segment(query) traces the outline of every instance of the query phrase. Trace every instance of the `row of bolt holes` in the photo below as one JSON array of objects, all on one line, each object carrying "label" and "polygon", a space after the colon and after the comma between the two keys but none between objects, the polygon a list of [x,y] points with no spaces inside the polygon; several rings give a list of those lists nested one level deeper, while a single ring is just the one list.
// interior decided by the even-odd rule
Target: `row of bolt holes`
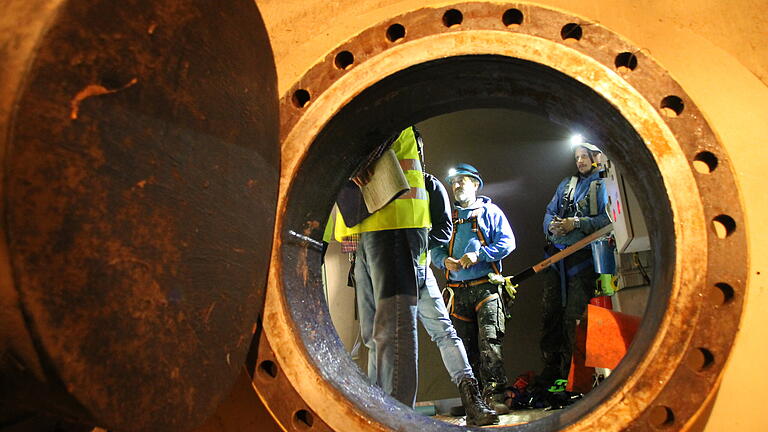
[{"label": "row of bolt holes", "polygon": [[[715,356],[706,348],[698,348],[689,355],[688,363],[694,370],[703,371],[713,364]],[[699,173],[708,174],[717,169],[718,159],[714,154],[704,150],[695,156],[693,166]],[[712,223],[717,237],[722,239],[728,237],[735,231],[736,225],[734,219],[727,215],[720,215],[713,218]],[[662,114],[673,118],[681,115],[684,108],[684,101],[678,96],[670,95],[662,99],[660,106]],[[669,407],[657,406],[651,412],[650,421],[659,428],[674,424],[674,413]],[[636,55],[630,52],[624,52],[617,55],[614,64],[619,73],[627,73],[637,69],[638,63]],[[568,23],[562,27],[560,34],[564,42],[574,43],[579,41],[583,35],[582,27],[576,23]],[[716,305],[723,305],[733,300],[734,289],[725,283],[717,283],[713,301]],[[509,29],[523,24],[523,13],[517,9],[509,9],[502,15],[502,21]],[[443,14],[442,22],[448,29],[460,26],[463,21],[463,15],[458,9],[450,9]],[[341,51],[335,57],[334,64],[340,70],[346,70],[354,64],[354,55],[348,51]],[[405,27],[400,24],[391,24],[386,31],[387,40],[394,43],[404,39],[406,34]],[[292,100],[297,108],[304,108],[310,101],[310,93],[304,89],[295,90]],[[312,424],[312,414],[305,410],[295,412],[294,422],[309,428]],[[276,374],[276,365],[271,362],[264,362],[261,367],[266,368],[265,373],[273,378]]]},{"label": "row of bolt holes", "polygon": [[[703,372],[710,368],[714,363],[714,356],[712,352],[705,348],[697,348],[690,351],[686,359],[686,363],[688,367],[697,372]],[[651,410],[649,414],[649,422],[654,426],[658,428],[666,428],[672,426],[675,421],[674,413],[671,408],[661,405],[656,405]],[[292,419],[292,425],[294,430],[305,431],[310,430],[314,423],[314,417],[312,413],[305,409],[301,409],[294,412]],[[710,300],[715,306],[724,305],[730,303],[733,299],[734,293],[733,289],[729,285],[722,283],[718,283]],[[259,364],[258,373],[263,377],[269,379],[276,379],[278,372],[278,367],[276,363],[266,359]]]},{"label": "row of bolt holes", "polygon": [[[718,166],[718,159],[712,152],[704,151],[699,153],[694,157],[693,166],[699,173],[706,174],[711,173]],[[670,95],[662,99],[660,106],[662,113],[669,117],[676,117],[682,114],[684,107],[684,101],[678,96]],[[732,234],[736,227],[735,221],[728,215],[719,215],[711,221],[718,238],[724,238]],[[634,70],[638,65],[637,57],[633,53],[623,52],[616,56],[615,65],[620,72],[628,72]],[[568,23],[561,30],[561,36],[564,41],[571,41],[575,42],[581,39],[583,32],[581,26],[575,23]],[[508,27],[513,27],[521,25],[523,21],[523,13],[517,9],[509,9],[502,15],[502,22]],[[460,26],[463,20],[463,15],[458,9],[450,9],[443,14],[443,24],[448,28]],[[334,63],[339,70],[347,70],[354,62],[354,55],[348,51],[341,51],[336,55]],[[405,28],[400,24],[393,24],[386,30],[386,38],[393,43],[405,38]],[[304,89],[298,89],[293,96],[293,103],[300,108],[306,106],[310,99],[310,93]]]},{"label": "row of bolt holes", "polygon": [[[684,101],[673,94],[662,99],[660,107],[663,114],[669,117],[676,117],[682,114],[684,107]],[[629,52],[624,52],[617,55],[614,62],[616,69],[621,73],[627,73],[637,69],[638,61],[636,54]],[[583,31],[581,25],[574,23],[567,23],[562,28],[560,34],[563,41],[571,43],[577,42],[583,37]],[[460,26],[463,21],[463,13],[456,9],[449,9],[443,13],[442,22],[446,28],[454,28]],[[517,9],[508,9],[502,16],[502,23],[509,28],[519,27],[523,22],[523,13]],[[354,64],[355,58],[351,52],[345,50],[336,54],[334,64],[338,70],[346,70]],[[389,42],[394,43],[404,39],[406,35],[405,26],[396,23],[389,26],[386,32],[386,37]],[[303,108],[309,103],[311,96],[307,89],[298,89],[293,93],[292,100],[296,107]]]},{"label": "row of bolt holes", "polygon": [[[715,360],[713,353],[708,349],[700,347],[690,351],[686,359],[687,366],[697,372],[703,372],[711,367]],[[649,423],[658,428],[667,428],[675,424],[675,418],[674,411],[669,407],[662,405],[655,405],[649,413]],[[728,283],[715,283],[715,289],[710,290],[708,300],[713,306],[718,307],[732,303],[734,296],[734,290]],[[732,234],[736,228],[736,221],[728,215],[721,214],[712,219],[712,226],[717,239],[724,239]],[[693,166],[696,171],[702,174],[708,174],[714,171],[718,165],[718,159],[716,155],[708,151],[701,151],[694,157]]]},{"label": "row of bolt holes", "polygon": [[[685,361],[687,366],[698,373],[703,372],[710,368],[714,363],[715,359],[713,353],[709,350],[705,348],[696,348],[689,352]],[[658,428],[666,428],[673,425],[675,421],[674,413],[671,408],[663,405],[656,405],[651,410],[649,414],[649,422],[654,426]],[[305,431],[310,430],[314,423],[314,417],[312,413],[305,409],[301,409],[294,412],[292,419],[292,425],[294,430]],[[715,306],[725,305],[733,300],[734,291],[729,285],[719,282],[716,286],[717,290],[713,290],[714,294],[710,300]],[[258,373],[263,377],[271,380],[276,378],[278,373],[278,367],[276,363],[270,360],[265,360],[260,363],[258,369]]]},{"label": "row of bolt holes", "polygon": [[[301,409],[294,412],[292,419],[292,423],[293,429],[303,431],[311,429],[314,423],[314,417],[312,413],[305,409]],[[263,377],[271,380],[276,378],[278,373],[278,367],[276,363],[270,360],[264,360],[259,364],[258,373]]]},{"label": "row of bolt holes", "polygon": [[[699,347],[691,350],[686,357],[685,362],[688,368],[698,373],[706,372],[715,362],[714,354],[708,349]],[[663,429],[671,426],[675,424],[675,416],[674,412],[670,407],[663,405],[656,405],[651,408],[648,418],[649,423],[654,427]],[[733,289],[726,284],[719,283],[715,286],[719,289],[714,291],[711,301],[717,306],[729,303],[733,298]]]},{"label": "row of bolt holes", "polygon": [[[704,348],[699,348],[691,351],[686,360],[688,367],[698,372],[702,372],[709,368],[714,362],[714,355],[708,350]],[[659,428],[664,428],[674,424],[674,412],[668,407],[662,405],[658,405],[651,409],[649,417],[650,423]],[[314,423],[314,418],[311,412],[305,409],[301,409],[294,412],[292,419],[292,425],[294,430],[306,431],[311,429]],[[269,360],[265,360],[260,363],[258,373],[264,377],[270,379],[277,378],[278,370],[277,364]]]}]

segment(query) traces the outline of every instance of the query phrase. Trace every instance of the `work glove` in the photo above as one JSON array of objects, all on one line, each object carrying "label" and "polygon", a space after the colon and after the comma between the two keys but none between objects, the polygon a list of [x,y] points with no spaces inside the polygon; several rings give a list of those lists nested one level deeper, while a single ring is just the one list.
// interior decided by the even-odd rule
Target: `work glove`
[{"label": "work glove", "polygon": [[563,236],[567,234],[576,229],[578,224],[579,219],[575,217],[571,217],[562,219],[556,217],[552,221],[549,226],[550,232],[556,236]]},{"label": "work glove", "polygon": [[570,217],[562,220],[560,224],[561,228],[566,234],[571,232],[572,231],[577,228],[577,226],[576,228],[578,218],[574,217]]},{"label": "work glove", "polygon": [[505,311],[508,319],[511,315],[511,311],[516,295],[518,285],[512,283],[512,276],[504,277],[503,275],[495,273],[489,273],[488,276],[490,283],[497,285],[501,287],[502,295],[505,306]]},{"label": "work glove", "polygon": [[468,252],[459,259],[459,264],[465,269],[470,267],[478,262],[479,258],[478,253],[476,252]]},{"label": "work glove", "polygon": [[447,270],[452,271],[457,271],[461,270],[462,267],[459,260],[456,259],[451,257],[447,257],[444,261],[444,265]]}]

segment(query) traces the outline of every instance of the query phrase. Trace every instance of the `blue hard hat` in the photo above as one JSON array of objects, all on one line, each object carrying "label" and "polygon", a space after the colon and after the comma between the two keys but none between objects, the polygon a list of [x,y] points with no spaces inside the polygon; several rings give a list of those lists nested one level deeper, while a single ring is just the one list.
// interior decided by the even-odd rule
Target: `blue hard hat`
[{"label": "blue hard hat", "polygon": [[463,163],[459,163],[449,170],[448,175],[445,180],[447,183],[451,183],[451,180],[456,176],[461,175],[473,177],[475,179],[479,182],[478,190],[483,187],[483,181],[480,175],[478,170],[472,165]]}]

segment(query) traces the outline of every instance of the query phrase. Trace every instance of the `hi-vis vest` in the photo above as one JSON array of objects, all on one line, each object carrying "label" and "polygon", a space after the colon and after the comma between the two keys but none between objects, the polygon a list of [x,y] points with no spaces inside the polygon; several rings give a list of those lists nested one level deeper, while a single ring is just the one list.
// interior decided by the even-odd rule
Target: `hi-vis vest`
[{"label": "hi-vis vest", "polygon": [[337,214],[334,236],[340,242],[343,237],[358,233],[394,229],[431,227],[428,197],[418,152],[416,138],[412,126],[402,131],[391,147],[398,159],[411,189],[356,225],[350,228],[345,225],[341,214]]}]

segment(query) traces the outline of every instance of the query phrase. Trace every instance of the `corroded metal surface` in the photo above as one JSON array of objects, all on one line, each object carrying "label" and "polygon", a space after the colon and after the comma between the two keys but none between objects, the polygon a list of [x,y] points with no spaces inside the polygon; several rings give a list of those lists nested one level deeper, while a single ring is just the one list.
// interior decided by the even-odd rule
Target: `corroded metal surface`
[{"label": "corroded metal surface", "polygon": [[[3,279],[11,282],[16,304],[4,305],[4,315],[21,315],[24,323],[0,329],[4,342],[1,392],[4,412],[14,407],[44,411],[117,430],[183,430],[200,423],[217,406],[239,374],[249,346],[253,325],[262,307],[277,192],[279,157],[274,62],[259,12],[252,1],[238,0],[220,4],[204,1],[108,1],[13,1],[8,6],[18,14],[2,16],[3,28],[22,27],[0,36],[3,58],[15,67],[5,70],[4,81],[16,83],[2,94],[3,205]],[[18,352],[14,341],[21,334],[28,334],[35,351]],[[37,15],[34,33],[18,23]]]},{"label": "corroded metal surface", "polygon": [[244,366],[229,395],[223,400],[214,414],[207,419],[203,425],[188,432],[242,432],[247,431],[270,432],[279,432],[283,430],[274,420],[271,413],[265,407],[254,390],[251,377]]},{"label": "corroded metal surface", "polygon": [[246,365],[251,373],[253,387],[258,389],[259,395],[263,398],[271,414],[283,430],[310,430],[320,432],[329,432],[333,430],[324,422],[304,403],[302,394],[306,392],[313,392],[314,388],[295,389],[290,383],[277,362],[273,350],[264,334],[260,333],[257,356]]},{"label": "corroded metal surface", "polygon": [[[426,420],[410,418],[404,410],[365,387],[338,357],[344,353],[326,339],[334,335],[319,292],[320,276],[312,266],[320,256],[306,256],[307,251],[284,234],[328,213],[337,181],[318,183],[317,178],[331,179],[350,170],[378,137],[434,114],[474,106],[504,106],[503,98],[526,107],[540,105],[551,119],[596,127],[611,156],[624,164],[630,179],[643,196],[656,196],[655,202],[642,202],[651,223],[656,262],[660,263],[648,313],[625,362],[610,379],[576,407],[524,427],[528,430],[567,428],[571,430],[646,430],[654,426],[684,430],[716,391],[743,306],[747,265],[744,217],[728,155],[686,93],[651,56],[600,25],[555,11],[530,5],[474,2],[422,9],[381,22],[342,43],[302,77],[281,99],[281,133],[285,151],[302,156],[283,166],[287,173],[276,237],[280,252],[271,271],[274,293],[264,312],[273,319],[264,324],[280,365],[298,389],[323,379],[332,384],[318,387],[317,396],[302,395],[309,406],[336,428],[364,426],[374,430],[430,430],[435,426]],[[554,93],[558,83],[530,84],[502,80],[486,87],[469,79],[483,79],[483,69],[475,74],[460,70],[452,56],[494,54],[532,60],[562,72],[608,101],[614,110],[598,108],[593,118],[598,101],[578,104],[579,85],[564,84],[566,94]],[[692,168],[695,161],[702,159],[702,152],[713,155],[718,163],[705,174]],[[718,238],[710,222],[716,218],[736,227],[724,238]],[[441,66],[419,77],[417,64],[448,57]],[[522,23],[506,25],[503,16],[513,8],[523,15]],[[388,31],[394,24],[403,27],[402,39],[390,40]],[[618,126],[625,117],[640,139]],[[517,78],[534,82],[548,71],[532,67],[539,75]],[[440,74],[442,66],[465,75]],[[341,155],[342,161],[322,160],[330,154]],[[356,130],[372,127],[368,136]],[[338,55],[347,60],[339,68]],[[319,239],[321,229],[310,234]]]}]

